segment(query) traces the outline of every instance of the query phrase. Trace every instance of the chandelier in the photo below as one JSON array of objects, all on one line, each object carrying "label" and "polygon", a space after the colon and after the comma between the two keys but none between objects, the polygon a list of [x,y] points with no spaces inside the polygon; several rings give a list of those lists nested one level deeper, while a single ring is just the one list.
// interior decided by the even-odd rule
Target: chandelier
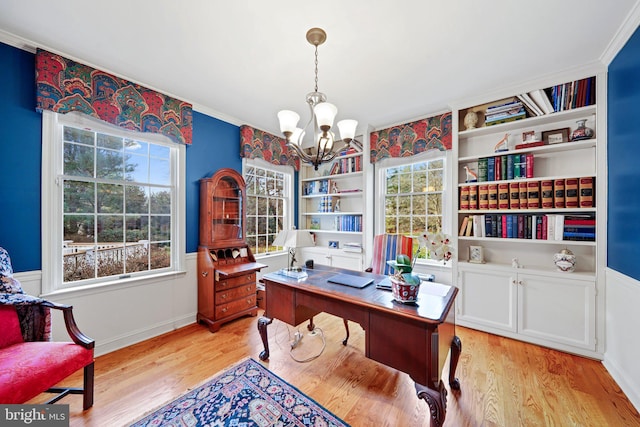
[{"label": "chandelier", "polygon": [[[362,151],[362,144],[354,139],[357,125],[357,120],[342,120],[337,123],[341,140],[335,141],[335,134],[331,131],[337,112],[337,107],[327,101],[326,95],[318,91],[318,46],[324,43],[326,39],[326,32],[320,28],[312,28],[306,34],[307,41],[315,47],[315,90],[306,95],[306,101],[310,110],[310,119],[304,129],[297,127],[300,117],[296,112],[289,110],[283,110],[278,113],[280,128],[286,139],[288,145],[303,162],[313,165],[316,171],[321,163],[331,161],[337,156],[338,149],[333,142],[342,142],[346,149],[351,144],[360,151]],[[306,134],[313,135],[311,148],[304,148],[303,141]]]}]

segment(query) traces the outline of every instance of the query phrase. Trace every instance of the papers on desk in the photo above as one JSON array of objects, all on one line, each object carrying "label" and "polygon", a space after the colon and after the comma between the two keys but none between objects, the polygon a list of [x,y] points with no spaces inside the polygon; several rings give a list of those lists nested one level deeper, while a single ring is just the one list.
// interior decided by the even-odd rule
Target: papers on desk
[{"label": "papers on desk", "polygon": [[[422,280],[421,284],[427,294],[442,297],[446,296],[449,291],[450,286],[437,283],[429,281]],[[376,288],[384,290],[392,291],[392,285],[390,279],[387,277],[376,284]]]}]

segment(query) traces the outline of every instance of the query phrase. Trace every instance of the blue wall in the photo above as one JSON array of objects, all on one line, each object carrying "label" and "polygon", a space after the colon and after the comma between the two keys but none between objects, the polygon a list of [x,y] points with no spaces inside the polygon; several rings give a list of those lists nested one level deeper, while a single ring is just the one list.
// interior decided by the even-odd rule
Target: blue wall
[{"label": "blue wall", "polygon": [[625,46],[618,54],[609,66],[608,73],[608,187],[607,195],[608,211],[607,242],[608,246],[607,263],[609,267],[635,279],[640,281],[640,264],[638,256],[640,252],[640,125],[638,118],[640,114],[640,30],[636,30]]},{"label": "blue wall", "polygon": [[[15,272],[41,270],[41,141],[42,115],[35,112],[35,54],[0,43],[0,116],[4,118],[0,133],[0,195],[2,202],[0,209],[0,245],[9,251]],[[228,167],[241,171],[239,128],[201,113],[193,112],[193,144],[186,149],[186,253],[195,252],[198,246],[199,198],[199,179],[208,176],[219,168]]]},{"label": "blue wall", "polygon": [[3,122],[0,128],[0,226],[0,245],[9,251],[15,271],[39,270],[41,266],[41,130],[42,123],[41,114],[35,112],[35,55],[0,43],[0,112]]}]

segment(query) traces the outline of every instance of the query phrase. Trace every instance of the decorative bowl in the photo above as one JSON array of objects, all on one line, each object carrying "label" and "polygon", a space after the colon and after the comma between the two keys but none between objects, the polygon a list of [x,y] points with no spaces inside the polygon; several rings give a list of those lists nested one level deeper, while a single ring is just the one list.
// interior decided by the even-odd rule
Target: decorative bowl
[{"label": "decorative bowl", "polygon": [[413,303],[417,301],[420,284],[413,284],[398,280],[391,275],[389,278],[392,284],[392,292],[394,300],[403,303]]}]

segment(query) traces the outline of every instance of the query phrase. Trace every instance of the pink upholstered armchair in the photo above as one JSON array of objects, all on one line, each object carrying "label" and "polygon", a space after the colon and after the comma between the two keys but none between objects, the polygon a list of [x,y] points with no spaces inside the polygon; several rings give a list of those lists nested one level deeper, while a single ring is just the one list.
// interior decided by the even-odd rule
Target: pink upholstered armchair
[{"label": "pink upholstered armchair", "polygon": [[[81,333],[75,322],[71,306],[58,304],[25,294],[19,282],[14,278],[10,260],[7,251],[0,247],[0,326],[0,394],[0,404],[16,404],[23,403],[44,392],[50,392],[58,394],[45,403],[53,403],[69,394],[83,394],[83,409],[89,409],[93,404],[94,374],[94,341]],[[50,342],[50,309],[62,311],[67,331],[73,342]],[[53,387],[80,368],[84,369],[84,388]]]}]

